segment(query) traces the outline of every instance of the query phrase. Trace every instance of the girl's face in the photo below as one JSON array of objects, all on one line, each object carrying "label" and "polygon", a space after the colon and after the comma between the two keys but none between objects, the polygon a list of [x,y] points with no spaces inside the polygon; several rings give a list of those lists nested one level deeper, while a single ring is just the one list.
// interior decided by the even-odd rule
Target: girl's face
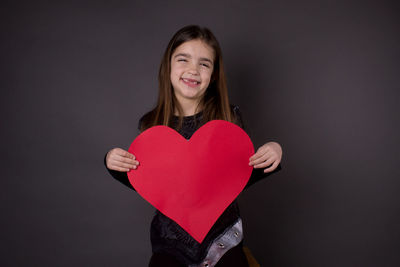
[{"label": "girl's face", "polygon": [[187,41],[176,48],[171,57],[171,70],[170,77],[174,92],[176,97],[180,103],[188,103],[193,101],[193,104],[197,104],[209,85],[214,66],[214,52],[212,48],[201,40],[195,39],[196,40]]}]

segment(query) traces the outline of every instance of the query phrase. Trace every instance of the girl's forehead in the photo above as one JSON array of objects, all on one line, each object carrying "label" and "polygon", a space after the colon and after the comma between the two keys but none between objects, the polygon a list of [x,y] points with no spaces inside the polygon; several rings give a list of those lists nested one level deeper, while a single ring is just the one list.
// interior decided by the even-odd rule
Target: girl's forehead
[{"label": "girl's forehead", "polygon": [[183,52],[189,54],[200,54],[203,56],[207,56],[212,58],[210,59],[214,59],[215,53],[214,49],[204,41],[198,39],[194,39],[194,40],[187,41],[178,46],[174,51],[173,54],[174,55],[178,53],[182,53]]}]

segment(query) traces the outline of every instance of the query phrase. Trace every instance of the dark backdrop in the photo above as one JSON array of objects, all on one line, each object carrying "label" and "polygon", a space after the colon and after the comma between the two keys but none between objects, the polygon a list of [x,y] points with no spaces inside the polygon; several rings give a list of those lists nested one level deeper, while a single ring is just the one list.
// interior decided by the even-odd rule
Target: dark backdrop
[{"label": "dark backdrop", "polygon": [[394,1],[294,1],[148,1],[2,2],[1,13],[1,171],[1,266],[146,266],[150,255],[149,226],[154,210],[141,197],[109,176],[103,165],[103,156],[112,146],[127,148],[136,136],[138,118],[155,104],[157,93],[157,73],[162,54],[169,40],[178,29],[188,24],[198,24],[212,28],[223,48],[231,102],[240,106],[247,126],[256,146],[272,140],[280,142],[284,150],[283,171],[255,185],[239,197],[245,228],[245,243],[264,266],[399,266],[399,218],[399,92],[400,48],[399,10]]}]

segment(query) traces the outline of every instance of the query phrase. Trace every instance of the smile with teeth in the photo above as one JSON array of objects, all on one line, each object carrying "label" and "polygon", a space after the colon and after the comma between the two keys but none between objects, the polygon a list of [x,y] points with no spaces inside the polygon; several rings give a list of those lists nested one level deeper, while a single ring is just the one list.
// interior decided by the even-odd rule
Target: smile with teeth
[{"label": "smile with teeth", "polygon": [[184,78],[182,78],[183,82],[188,85],[191,86],[195,86],[199,84],[200,84],[200,82],[196,80]]}]

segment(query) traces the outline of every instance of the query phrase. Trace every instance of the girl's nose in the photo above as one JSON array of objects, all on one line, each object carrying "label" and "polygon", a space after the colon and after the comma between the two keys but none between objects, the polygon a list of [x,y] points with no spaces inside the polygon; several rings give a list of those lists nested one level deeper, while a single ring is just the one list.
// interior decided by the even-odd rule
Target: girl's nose
[{"label": "girl's nose", "polygon": [[191,64],[188,71],[190,74],[197,75],[199,74],[198,66],[194,64]]}]

